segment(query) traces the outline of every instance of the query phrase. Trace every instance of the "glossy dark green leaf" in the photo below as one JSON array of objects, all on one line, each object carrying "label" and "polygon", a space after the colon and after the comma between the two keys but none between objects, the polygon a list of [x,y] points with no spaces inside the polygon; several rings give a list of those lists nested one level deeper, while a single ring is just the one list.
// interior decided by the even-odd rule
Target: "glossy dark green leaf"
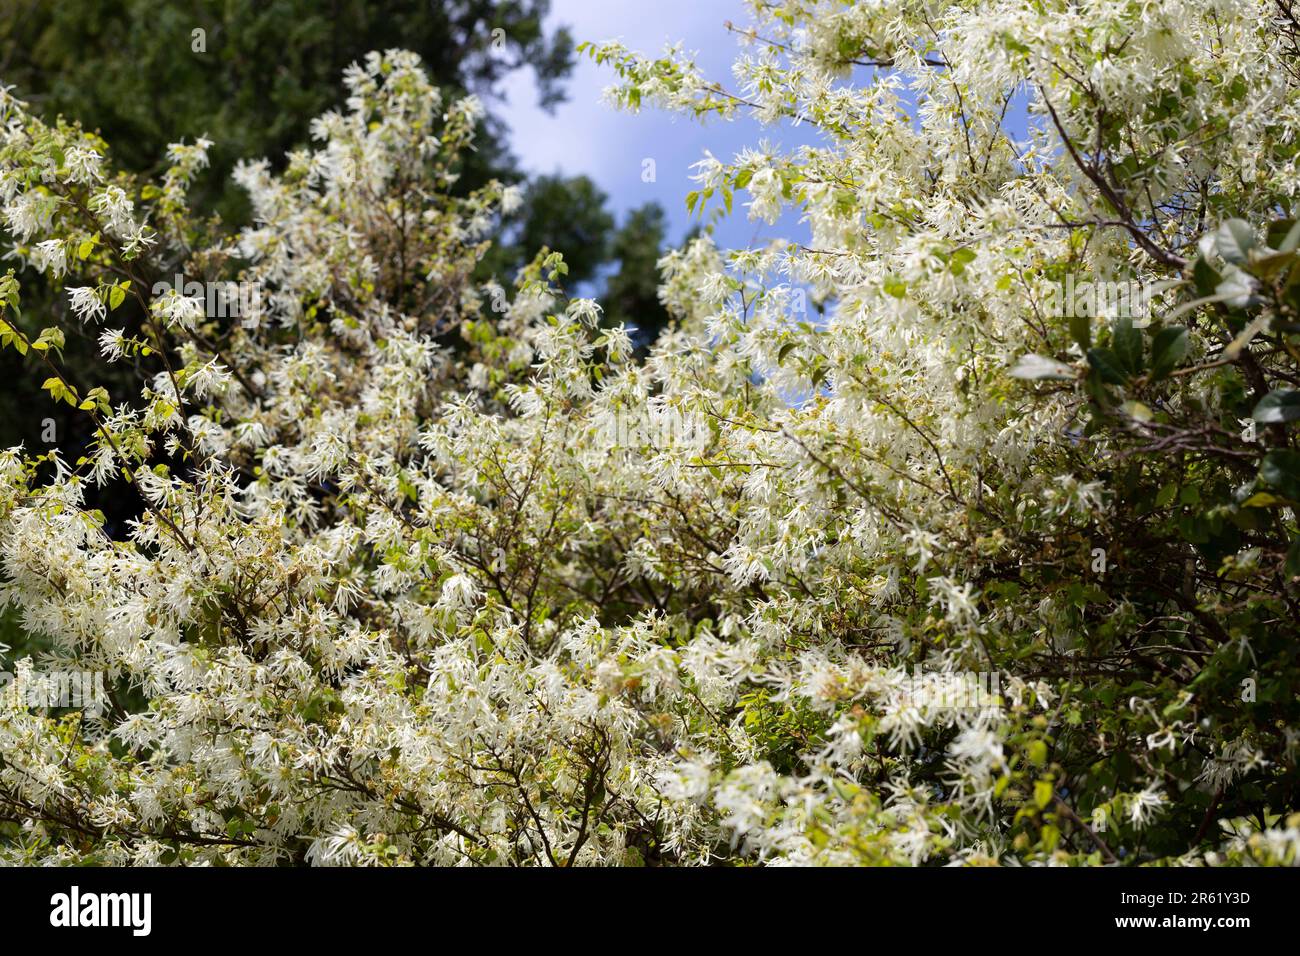
[{"label": "glossy dark green leaf", "polygon": [[1152,378],[1157,380],[1165,377],[1177,367],[1187,355],[1190,350],[1190,336],[1186,327],[1171,327],[1160,330],[1155,336],[1152,347]]},{"label": "glossy dark green leaf", "polygon": [[1128,379],[1122,363],[1115,353],[1109,349],[1103,348],[1096,348],[1088,350],[1087,357],[1090,365],[1104,384],[1123,385]]},{"label": "glossy dark green leaf", "polygon": [[1251,417],[1259,424],[1274,424],[1300,420],[1300,391],[1293,389],[1278,389],[1265,396],[1255,407]]},{"label": "glossy dark green leaf", "polygon": [[1275,449],[1266,455],[1261,464],[1259,474],[1260,480],[1271,487],[1276,488],[1293,501],[1300,501],[1300,453],[1290,449]]},{"label": "glossy dark green leaf", "polygon": [[1074,314],[1069,317],[1069,329],[1073,339],[1085,353],[1092,347],[1091,328],[1091,318],[1087,315]]},{"label": "glossy dark green leaf", "polygon": [[1141,330],[1134,328],[1131,317],[1122,316],[1115,319],[1112,332],[1112,348],[1126,371],[1132,375],[1140,374],[1144,367],[1144,344]]},{"label": "glossy dark green leaf", "polygon": [[1193,282],[1199,296],[1204,297],[1212,295],[1222,280],[1221,274],[1208,263],[1204,257],[1198,257],[1193,267]]},{"label": "glossy dark green leaf", "polygon": [[1300,535],[1297,535],[1293,540],[1287,553],[1284,565],[1284,571],[1288,576],[1293,577],[1300,576]]}]

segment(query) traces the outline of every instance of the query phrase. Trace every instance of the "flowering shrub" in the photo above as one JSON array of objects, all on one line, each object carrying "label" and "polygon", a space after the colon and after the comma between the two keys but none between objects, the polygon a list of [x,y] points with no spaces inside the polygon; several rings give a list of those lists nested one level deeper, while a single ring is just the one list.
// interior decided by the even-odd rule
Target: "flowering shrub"
[{"label": "flowering shrub", "polygon": [[[813,126],[819,145],[701,162],[691,207],[740,204],[766,220],[798,210],[811,240],[725,253],[705,234],[663,259],[661,297],[677,321],[639,364],[624,328],[601,328],[598,305],[563,293],[564,261],[543,249],[510,290],[476,284],[472,273],[510,191],[493,185],[462,199],[448,193],[477,112],[473,100],[441,105],[412,55],[391,51],[347,72],[347,109],[315,121],[316,149],[237,170],[257,218],[232,241],[187,212],[185,191],[209,144],[177,145],[160,184],[114,175],[104,142],[72,125],[45,126],[5,93],[0,191],[16,257],[66,285],[73,327],[95,330],[106,361],[135,363],[145,379],[137,398],[66,378],[58,359],[64,327],[28,328],[17,270],[3,281],[4,343],[49,366],[48,395],[93,417],[97,439],[77,455],[12,448],[0,456],[0,598],[53,647],[40,666],[106,673],[110,700],[103,712],[33,708],[16,691],[0,697],[0,811],[5,862],[456,864],[1297,862],[1297,616],[1300,385],[1296,39],[1290,5],[1247,0],[1194,3],[757,3],[733,90],[705,78],[679,50],[652,61],[609,43],[589,51],[619,72],[615,102]],[[1140,316],[1048,307],[1067,278],[1158,286],[1164,301]],[[196,281],[253,283],[261,292],[236,320],[208,317],[200,298],[148,291],[178,273]],[[114,529],[92,505],[106,494],[138,497],[138,517]]]}]

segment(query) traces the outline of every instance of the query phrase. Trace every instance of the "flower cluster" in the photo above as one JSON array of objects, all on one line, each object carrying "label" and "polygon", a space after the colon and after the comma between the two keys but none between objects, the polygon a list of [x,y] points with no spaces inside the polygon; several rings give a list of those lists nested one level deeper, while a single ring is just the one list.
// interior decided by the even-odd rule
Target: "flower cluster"
[{"label": "flower cluster", "polygon": [[[498,216],[517,200],[511,189],[457,190],[459,157],[471,144],[476,102],[443,103],[414,57],[399,50],[348,70],[346,108],[312,125],[316,146],[290,155],[282,174],[262,162],[240,166],[256,220],[234,237],[214,236],[184,205],[207,144],[174,147],[161,187],[110,170],[106,145],[76,127],[45,125],[0,93],[0,197],[15,256],[68,288],[77,323],[96,329],[107,362],[132,361],[144,372],[138,396],[73,381],[58,361],[62,330],[27,328],[17,278],[0,281],[0,340],[50,367],[50,395],[80,407],[94,424],[84,449],[0,452],[0,598],[64,669],[103,672],[109,705],[99,714],[34,709],[0,694],[0,860],[44,863],[688,864],[739,860],[794,864],[1297,862],[1296,227],[1288,220],[1256,233],[1234,218],[1198,249],[1207,221],[1235,217],[1260,224],[1292,206],[1300,82],[1291,70],[1296,39],[1259,1],[958,4],[944,11],[906,2],[756,1],[734,89],[706,79],[678,50],[650,61],[613,44],[591,51],[620,72],[610,99],[803,125],[820,141],[786,154],[768,146],[700,167],[692,207],[734,201],[761,219],[792,209],[809,225],[807,243],[720,250],[708,230],[662,260],[661,299],[676,319],[642,363],[594,302],[567,297],[564,262],[543,249],[507,292],[475,274]],[[1125,316],[1054,317],[1040,306],[1068,272],[1174,282],[1195,321],[1136,329]],[[255,283],[261,296],[239,322],[203,314],[199,300],[146,294],[158,276]],[[950,706],[942,688],[990,675],[977,706]],[[1255,407],[1260,440],[1226,432]],[[109,522],[102,502],[132,502],[132,515]],[[809,295],[824,317],[814,324],[792,304]]]}]

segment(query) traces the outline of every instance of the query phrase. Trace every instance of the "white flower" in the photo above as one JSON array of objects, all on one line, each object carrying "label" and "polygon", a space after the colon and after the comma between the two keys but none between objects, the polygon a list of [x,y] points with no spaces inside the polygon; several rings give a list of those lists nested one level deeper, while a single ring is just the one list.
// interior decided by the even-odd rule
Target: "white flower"
[{"label": "white flower", "polygon": [[125,333],[123,329],[105,329],[99,337],[99,345],[101,354],[110,362],[118,361],[125,353],[127,345]]},{"label": "white flower", "polygon": [[452,112],[462,115],[471,123],[476,123],[486,115],[486,110],[478,96],[470,95],[459,99],[452,107]]},{"label": "white flower", "polygon": [[204,298],[181,296],[173,289],[153,301],[152,307],[164,320],[167,325],[192,330],[205,315],[206,307]]},{"label": "white flower", "polygon": [[102,214],[107,220],[109,228],[120,236],[124,236],[137,226],[131,219],[134,205],[120,186],[110,185],[91,195],[87,206],[93,211]]},{"label": "white flower", "polygon": [[95,288],[83,286],[81,287],[71,287],[67,289],[73,311],[83,323],[89,320],[98,320],[104,318],[106,314],[106,308]]},{"label": "white flower", "polygon": [[142,226],[132,226],[127,228],[123,235],[122,253],[126,256],[132,256],[145,249],[156,244],[156,235]]},{"label": "white flower", "polygon": [[463,609],[472,607],[478,598],[479,592],[477,585],[469,575],[462,573],[452,575],[443,583],[440,600],[442,605],[452,609]]},{"label": "white flower", "polygon": [[782,207],[782,196],[783,182],[777,171],[769,166],[765,166],[754,173],[747,187],[751,198],[748,204],[750,218],[764,220],[770,224],[776,222],[780,215]]},{"label": "white flower", "polygon": [[706,754],[692,760],[682,760],[669,769],[661,772],[657,779],[657,784],[667,799],[674,801],[700,801],[706,797],[710,788],[710,755]]},{"label": "white flower", "polygon": [[522,206],[523,200],[523,191],[518,185],[511,185],[503,188],[500,203],[500,207],[503,214],[508,215],[516,211]]},{"label": "white flower", "polygon": [[1158,784],[1153,783],[1130,797],[1129,812],[1130,821],[1137,828],[1144,828],[1154,816],[1162,810],[1167,801],[1165,794],[1161,791]]},{"label": "white flower", "polygon": [[35,268],[43,271],[48,270],[52,272],[55,278],[61,277],[66,271],[67,264],[66,257],[66,244],[63,240],[51,239],[40,242],[33,248],[32,257],[32,262]]},{"label": "white flower", "polygon": [[959,584],[946,576],[930,577],[928,580],[935,593],[930,598],[931,604],[940,606],[943,610],[945,618],[948,622],[960,627],[970,626],[979,620],[979,610],[976,604],[978,594],[970,582]]},{"label": "white flower", "polygon": [[587,298],[579,298],[571,301],[567,310],[567,314],[578,321],[593,327],[598,326],[601,309],[594,300]]},{"label": "white flower", "polygon": [[69,181],[85,185],[91,185],[102,180],[101,166],[103,158],[95,150],[80,146],[74,146],[66,150],[64,162],[68,172]]}]

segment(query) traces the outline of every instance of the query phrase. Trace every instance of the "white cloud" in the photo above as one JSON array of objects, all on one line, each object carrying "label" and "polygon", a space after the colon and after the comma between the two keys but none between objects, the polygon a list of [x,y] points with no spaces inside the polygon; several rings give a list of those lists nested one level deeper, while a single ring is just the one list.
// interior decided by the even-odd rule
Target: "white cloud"
[{"label": "white cloud", "polygon": [[[669,216],[672,238],[677,239],[690,225],[683,198],[692,187],[689,168],[708,150],[724,159],[763,136],[791,140],[785,131],[765,130],[750,122],[700,124],[650,108],[635,116],[615,111],[602,102],[602,91],[614,82],[614,72],[582,56],[565,85],[569,98],[549,115],[537,106],[534,78],[528,70],[509,76],[502,89],[508,101],[495,109],[511,129],[510,144],[525,170],[535,173],[587,174],[611,197],[611,204],[618,213],[654,200],[662,204]],[[547,27],[569,26],[576,42],[619,39],[632,49],[655,55],[668,43],[682,41],[687,50],[696,51],[701,69],[725,82],[739,46],[723,24],[729,19],[742,24],[749,20],[742,0],[609,0],[554,0]],[[757,234],[741,213],[719,231],[724,241],[747,245]],[[643,160],[655,159],[656,183],[642,182]],[[764,238],[777,233],[762,229]]]}]

